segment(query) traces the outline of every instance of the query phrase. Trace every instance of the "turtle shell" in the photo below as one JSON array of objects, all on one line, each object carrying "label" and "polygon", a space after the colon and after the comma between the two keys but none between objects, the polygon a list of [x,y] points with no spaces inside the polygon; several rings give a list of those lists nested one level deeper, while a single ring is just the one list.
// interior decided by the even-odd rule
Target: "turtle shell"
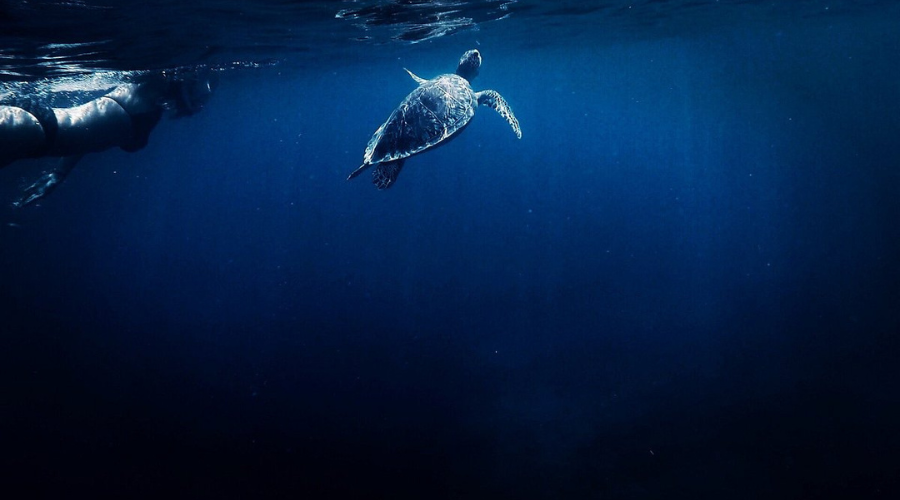
[{"label": "turtle shell", "polygon": [[464,127],[471,119],[477,106],[477,99],[467,80],[456,75],[448,74],[424,82],[406,97],[392,113],[385,123],[378,128],[368,144],[364,156],[364,164],[371,164],[402,159],[434,146],[450,137]]}]

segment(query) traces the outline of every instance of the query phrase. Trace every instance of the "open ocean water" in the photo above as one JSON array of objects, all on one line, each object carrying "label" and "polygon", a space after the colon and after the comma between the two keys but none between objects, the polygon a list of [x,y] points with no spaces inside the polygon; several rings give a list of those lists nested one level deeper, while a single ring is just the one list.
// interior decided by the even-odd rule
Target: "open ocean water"
[{"label": "open ocean water", "polygon": [[[85,156],[62,186],[35,206],[11,208],[22,187],[54,164],[50,159],[21,161],[0,169],[0,478],[4,498],[609,499],[899,498],[900,481],[900,2],[871,0],[797,1],[329,1],[42,1],[0,0],[0,95],[69,99],[114,85],[134,71],[200,65],[216,68],[221,82],[206,107],[193,117],[161,120],[145,148],[132,154],[116,149]],[[498,90],[522,123],[522,141],[494,111],[482,106],[465,132],[448,145],[409,159],[395,186],[380,193],[365,175],[348,182],[372,134],[415,84],[402,68],[427,78],[454,71],[461,53],[475,47],[485,60],[473,88]]]}]

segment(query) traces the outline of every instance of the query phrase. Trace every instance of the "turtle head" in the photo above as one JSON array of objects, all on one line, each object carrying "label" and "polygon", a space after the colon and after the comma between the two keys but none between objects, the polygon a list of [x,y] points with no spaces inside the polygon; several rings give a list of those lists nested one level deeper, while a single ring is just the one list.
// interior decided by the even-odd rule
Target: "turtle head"
[{"label": "turtle head", "polygon": [[479,69],[482,63],[482,57],[478,50],[473,49],[464,53],[459,62],[456,74],[465,79],[471,81],[478,75]]}]

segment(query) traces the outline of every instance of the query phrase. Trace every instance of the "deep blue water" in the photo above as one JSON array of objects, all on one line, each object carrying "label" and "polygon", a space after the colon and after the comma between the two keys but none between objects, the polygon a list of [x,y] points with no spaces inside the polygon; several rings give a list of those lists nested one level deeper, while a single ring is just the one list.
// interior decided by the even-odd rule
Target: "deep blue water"
[{"label": "deep blue water", "polygon": [[[155,32],[123,10],[76,9],[82,21],[112,11],[130,23],[109,32],[56,20],[56,31],[8,30],[4,76],[10,89],[99,72],[240,61],[265,65],[225,71],[208,107],[193,117],[162,121],[138,153],[113,150],[87,156],[60,188],[36,207],[10,208],[20,187],[53,163],[31,159],[0,169],[0,381],[0,478],[40,496],[81,491],[99,497],[384,498],[893,498],[900,490],[900,370],[897,366],[900,298],[900,10],[894,2],[631,2],[465,2],[460,15],[474,21],[435,38],[407,29],[425,7],[391,2],[200,2]],[[520,142],[496,113],[482,106],[465,132],[449,144],[409,160],[393,189],[379,193],[365,175],[348,182],[373,131],[415,85],[402,68],[426,77],[453,71],[462,51],[477,47],[485,58],[475,89],[495,88],[508,99],[523,128]],[[7,27],[38,25],[33,4],[10,2],[0,20]],[[66,65],[36,65],[54,35],[71,50]],[[369,27],[335,13],[375,5]],[[173,3],[159,2],[158,18],[171,20]],[[129,44],[128,32],[147,30],[140,46]],[[183,33],[192,26],[207,36],[199,41]],[[78,40],[99,49],[87,58]]]}]

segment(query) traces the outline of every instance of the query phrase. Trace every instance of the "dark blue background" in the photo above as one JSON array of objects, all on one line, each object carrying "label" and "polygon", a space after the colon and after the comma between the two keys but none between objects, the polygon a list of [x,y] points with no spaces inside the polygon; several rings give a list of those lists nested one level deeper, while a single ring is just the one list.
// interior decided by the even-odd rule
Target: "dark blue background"
[{"label": "dark blue background", "polygon": [[[113,151],[86,157],[62,187],[36,208],[0,211],[2,470],[8,484],[26,485],[37,494],[66,491],[185,496],[420,498],[820,498],[888,498],[899,490],[897,333],[900,329],[900,70],[896,63],[900,40],[890,19],[849,16],[716,29],[690,38],[633,39],[602,45],[542,39],[525,51],[486,33],[460,36],[434,44],[381,47],[374,61],[321,58],[315,66],[275,68],[226,75],[207,109],[192,118],[161,122],[147,148],[135,154]],[[495,88],[508,98],[525,134],[519,142],[501,117],[482,107],[465,133],[446,146],[408,161],[394,189],[378,193],[365,175],[346,183],[344,177],[359,165],[367,139],[414,84],[402,67],[428,78],[449,71],[477,39],[485,61],[475,89]],[[12,201],[20,178],[32,178],[49,164],[31,160],[3,169],[1,195]]]}]

